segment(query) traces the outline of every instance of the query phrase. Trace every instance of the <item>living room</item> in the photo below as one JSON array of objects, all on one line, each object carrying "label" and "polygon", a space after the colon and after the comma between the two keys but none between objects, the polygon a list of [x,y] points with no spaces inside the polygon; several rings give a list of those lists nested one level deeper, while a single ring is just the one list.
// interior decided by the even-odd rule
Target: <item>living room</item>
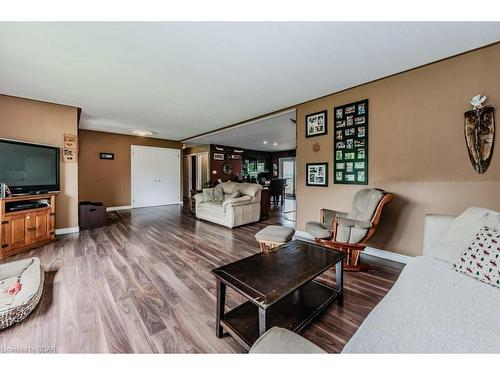
[{"label": "living room", "polygon": [[[180,361],[175,369],[196,368],[197,358],[175,354],[211,353],[217,356],[195,356],[214,371],[226,360],[236,367],[251,361],[265,368],[307,371],[313,361],[318,370],[335,367],[380,372],[396,372],[403,366],[434,366],[430,354],[456,354],[434,357],[445,368],[461,354],[500,353],[500,262],[500,163],[495,146],[495,109],[499,104],[500,22],[110,22],[0,22],[0,48],[4,57],[0,74],[0,346],[1,353],[127,354],[133,364],[127,371],[140,371],[140,360],[155,372],[171,363],[151,361]],[[485,357],[472,357],[460,370],[470,370]],[[138,353],[161,354],[154,357],[134,356]],[[256,371],[250,362],[242,372]],[[384,370],[388,358],[395,364]]]}]

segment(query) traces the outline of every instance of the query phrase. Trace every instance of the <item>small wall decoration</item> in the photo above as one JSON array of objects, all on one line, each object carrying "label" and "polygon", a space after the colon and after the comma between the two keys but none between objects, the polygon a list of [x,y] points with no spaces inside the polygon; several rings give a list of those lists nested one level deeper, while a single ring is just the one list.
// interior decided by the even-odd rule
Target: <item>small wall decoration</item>
[{"label": "small wall decoration", "polygon": [[305,118],[306,130],[306,137],[310,137],[323,135],[327,134],[327,110],[308,115],[307,114]]},{"label": "small wall decoration", "polygon": [[368,184],[368,99],[356,102],[334,108],[334,184]]},{"label": "small wall decoration", "polygon": [[487,170],[491,162],[494,146],[495,121],[494,116],[494,108],[491,106],[482,106],[486,100],[486,96],[477,95],[471,99],[472,110],[465,112],[465,121],[464,130],[466,143],[470,160],[476,172],[482,174]]},{"label": "small wall decoration", "polygon": [[235,154],[231,154],[227,156],[229,157],[228,158],[239,160],[242,158],[241,155]]},{"label": "small wall decoration", "polygon": [[315,142],[312,147],[313,151],[315,152],[319,152],[321,148],[320,144],[317,142]]},{"label": "small wall decoration", "polygon": [[225,154],[221,153],[214,153],[213,155],[213,159],[216,160],[225,160]]},{"label": "small wall decoration", "polygon": [[76,135],[68,134],[64,134],[64,143],[62,157],[63,155],[63,161],[66,162],[77,162],[77,139]]},{"label": "small wall decoration", "polygon": [[114,160],[114,153],[101,152],[100,155],[100,159],[103,160]]},{"label": "small wall decoration", "polygon": [[306,163],[306,179],[307,177],[306,186],[313,186],[328,187],[328,163]]},{"label": "small wall decoration", "polygon": [[232,169],[231,165],[227,163],[223,165],[223,173],[228,175],[232,174]]}]

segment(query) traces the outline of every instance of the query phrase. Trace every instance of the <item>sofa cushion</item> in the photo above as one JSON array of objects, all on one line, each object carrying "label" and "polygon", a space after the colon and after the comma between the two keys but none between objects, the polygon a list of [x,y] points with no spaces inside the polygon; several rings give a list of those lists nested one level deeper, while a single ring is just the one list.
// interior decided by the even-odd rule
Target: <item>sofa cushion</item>
[{"label": "sofa cushion", "polygon": [[220,217],[224,217],[225,215],[225,208],[222,203],[212,202],[204,202],[200,204],[196,210],[205,211],[211,215],[217,216]]},{"label": "sofa cushion", "polygon": [[230,198],[225,200],[222,204],[225,207],[230,205],[232,206],[245,205],[251,202],[251,198],[248,196],[240,196],[242,197],[234,198]]},{"label": "sofa cushion", "polygon": [[226,181],[226,182],[221,183],[223,190],[225,194],[231,194],[235,188],[239,185],[239,183],[230,181]]},{"label": "sofa cushion", "polygon": [[203,192],[203,202],[208,203],[208,202],[212,202],[214,197],[214,188],[204,188],[202,194]]},{"label": "sofa cushion", "polygon": [[238,187],[237,187],[233,189],[232,193],[229,194],[229,198],[238,198],[242,196],[242,195]]},{"label": "sofa cushion", "polygon": [[213,194],[213,202],[215,202],[220,203],[224,201],[224,193],[223,189],[222,184],[218,184],[214,189]]},{"label": "sofa cushion", "polygon": [[500,353],[500,321],[498,313],[500,309],[500,293],[498,289],[472,279],[459,272],[455,272],[449,264],[429,256],[413,257],[406,265],[395,284],[380,303],[375,307],[343,349],[345,353]]},{"label": "sofa cushion", "polygon": [[263,354],[267,353],[268,354],[273,353],[288,354],[292,353],[297,354],[325,354],[325,351],[301,336],[293,332],[283,328],[277,327],[273,327],[260,337],[259,337],[250,350],[250,353],[256,354],[258,353]]},{"label": "sofa cushion", "polygon": [[479,231],[463,253],[456,261],[454,265],[455,270],[487,284],[500,288],[500,231],[486,226]]},{"label": "sofa cushion", "polygon": [[332,227],[328,225],[318,222],[307,222],[305,227],[306,231],[310,234],[315,238],[322,239],[328,239],[332,237]]}]

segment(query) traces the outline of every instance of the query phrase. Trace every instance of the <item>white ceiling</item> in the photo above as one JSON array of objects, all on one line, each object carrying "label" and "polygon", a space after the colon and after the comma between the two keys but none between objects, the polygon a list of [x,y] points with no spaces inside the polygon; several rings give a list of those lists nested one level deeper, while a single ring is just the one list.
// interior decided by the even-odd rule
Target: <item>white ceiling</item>
[{"label": "white ceiling", "polygon": [[314,98],[498,41],[500,37],[500,23],[208,23],[0,23],[0,93],[77,106],[82,108],[81,128],[126,133],[132,128],[155,131],[159,137],[179,140],[281,109]]},{"label": "white ceiling", "polygon": [[296,115],[294,110],[281,113],[256,121],[254,121],[227,129],[221,130],[207,135],[194,138],[190,143],[197,144],[212,144],[230,146],[239,148],[263,151],[275,151],[294,150],[296,147],[296,125],[291,119],[295,120]]}]

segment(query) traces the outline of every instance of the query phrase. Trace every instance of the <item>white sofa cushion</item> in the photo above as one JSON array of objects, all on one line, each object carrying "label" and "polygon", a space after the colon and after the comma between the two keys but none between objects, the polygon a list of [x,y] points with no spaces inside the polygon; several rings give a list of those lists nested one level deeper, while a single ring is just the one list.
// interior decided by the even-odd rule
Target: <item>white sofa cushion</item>
[{"label": "white sofa cushion", "polygon": [[[438,259],[443,260],[451,264],[453,264],[457,259],[465,250],[471,241],[484,225],[500,230],[500,213],[485,208],[471,207],[466,210],[460,215],[454,219],[446,233],[439,239],[434,236],[432,243],[425,244],[424,249],[425,255],[431,255]],[[434,228],[426,225],[426,234]]]},{"label": "white sofa cushion", "polygon": [[404,268],[397,282],[382,301],[377,305],[343,349],[343,353],[500,353],[500,293],[498,289],[472,279],[453,270],[450,264],[428,256],[413,258]]},{"label": "white sofa cushion", "polygon": [[454,265],[455,270],[487,284],[500,288],[500,231],[486,226],[484,226],[476,235],[463,254],[459,256]]}]

